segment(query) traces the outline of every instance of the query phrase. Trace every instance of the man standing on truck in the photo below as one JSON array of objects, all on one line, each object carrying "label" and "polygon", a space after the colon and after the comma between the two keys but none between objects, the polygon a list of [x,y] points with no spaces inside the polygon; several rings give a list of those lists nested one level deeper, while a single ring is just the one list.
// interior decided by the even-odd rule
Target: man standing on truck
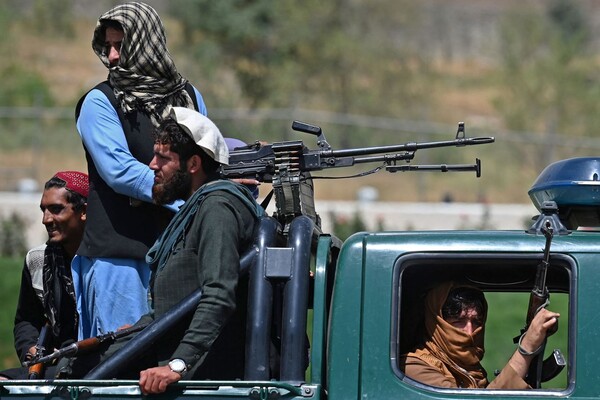
[{"label": "man standing on truck", "polygon": [[476,288],[451,282],[447,282],[429,291],[425,300],[425,335],[422,343],[416,349],[402,357],[401,367],[407,376],[422,383],[437,387],[458,388],[525,389],[530,388],[524,379],[534,356],[537,355],[548,333],[558,322],[559,314],[542,308],[533,319],[528,329],[521,338],[518,348],[497,377],[490,384],[487,379],[487,374],[480,362],[484,354],[484,333],[487,314],[487,304],[483,292]]},{"label": "man standing on truck", "polygon": [[[142,317],[136,325],[151,322],[165,314],[172,307],[198,288],[202,288],[202,297],[194,313],[154,345],[151,352],[144,355],[143,360],[132,360],[131,376],[139,373],[141,390],[145,394],[165,392],[167,386],[182,379],[211,379],[215,380],[243,378],[245,338],[245,307],[244,285],[239,278],[240,254],[253,243],[255,227],[264,211],[256,202],[248,188],[232,181],[219,179],[218,167],[228,163],[228,152],[226,144],[217,127],[206,117],[196,111],[181,107],[173,107],[168,118],[161,123],[156,132],[153,158],[149,166],[154,172],[153,199],[158,204],[165,204],[179,198],[186,199],[185,203],[149,252],[147,258],[152,270],[150,286],[152,312]],[[79,377],[85,374],[83,364],[89,364],[89,360],[82,359],[73,361],[71,376]],[[125,340],[113,344],[104,354],[104,359],[123,346]]]},{"label": "man standing on truck", "polygon": [[128,2],[114,7],[100,16],[95,27],[91,44],[94,52],[108,71],[107,79],[94,87],[80,99],[76,108],[76,125],[85,150],[90,182],[88,220],[83,239],[73,263],[73,276],[80,322],[79,327],[79,340],[113,331],[122,325],[133,323],[148,311],[147,293],[150,273],[149,267],[143,258],[182,202],[162,206],[152,205],[151,190],[154,175],[147,165],[152,158],[153,142],[152,133],[162,118],[168,114],[168,106],[180,106],[195,109],[204,114],[207,110],[200,92],[179,73],[167,48],[165,31],[160,15],[150,6],[141,2]]}]

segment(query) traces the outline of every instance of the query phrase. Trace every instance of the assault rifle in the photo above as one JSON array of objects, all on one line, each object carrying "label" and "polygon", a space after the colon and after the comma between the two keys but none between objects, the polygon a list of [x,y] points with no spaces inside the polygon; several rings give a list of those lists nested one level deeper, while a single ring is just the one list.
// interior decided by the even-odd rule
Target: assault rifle
[{"label": "assault rifle", "polygon": [[[263,145],[259,142],[233,150],[230,154],[229,165],[221,167],[220,176],[225,179],[250,178],[263,182],[272,183],[273,191],[267,198],[274,194],[276,203],[276,212],[274,216],[285,227],[298,215],[307,215],[320,227],[319,218],[314,209],[314,195],[312,179],[337,179],[363,176],[377,172],[384,168],[388,172],[421,170],[456,171],[474,171],[478,178],[481,174],[481,165],[478,159],[471,165],[397,165],[399,161],[409,162],[413,159],[417,150],[453,146],[457,147],[493,143],[495,139],[491,137],[466,137],[464,123],[460,121],[455,140],[403,144],[334,150],[327,141],[320,127],[293,120],[292,129],[311,134],[317,137],[318,150],[310,150],[299,140],[280,142]],[[364,163],[380,163],[381,165],[369,171],[350,176],[338,177],[311,176],[311,172],[332,168],[348,167]]]},{"label": "assault rifle", "polygon": [[142,324],[113,332],[108,333],[76,342],[56,350],[50,354],[38,357],[37,354],[30,360],[23,363],[23,366],[28,367],[35,364],[45,364],[64,357],[71,357],[79,354],[88,353],[96,349],[103,343],[111,343],[119,338],[127,336],[135,332],[141,331],[147,326]]},{"label": "assault rifle", "polygon": [[[519,344],[519,351],[521,351],[520,340],[528,329],[533,319],[538,312],[549,304],[549,293],[546,283],[546,279],[550,262],[550,248],[554,232],[554,228],[550,222],[546,221],[545,225],[541,226],[540,230],[546,238],[544,250],[543,258],[537,266],[534,284],[530,296],[525,326],[521,331],[521,335],[514,338],[514,342]],[[565,365],[565,361],[560,350],[555,349],[550,357],[545,360],[543,358],[546,345],[546,338],[541,346],[536,350],[530,365],[525,381],[533,388],[540,388],[542,383],[551,379],[561,372]],[[549,336],[555,333],[558,328],[558,323],[546,334]]]},{"label": "assault rifle", "polygon": [[[38,359],[44,356],[46,350],[45,347],[48,335],[48,332],[50,328],[49,323],[46,323],[41,329],[35,347],[36,352],[32,359]],[[28,372],[28,379],[40,379],[43,375],[44,367],[44,363],[38,362],[29,365]]]}]

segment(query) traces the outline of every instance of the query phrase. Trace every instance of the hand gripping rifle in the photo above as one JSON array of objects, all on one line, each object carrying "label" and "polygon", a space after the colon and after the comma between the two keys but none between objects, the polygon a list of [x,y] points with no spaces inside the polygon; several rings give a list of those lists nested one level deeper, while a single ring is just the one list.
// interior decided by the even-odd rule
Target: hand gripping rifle
[{"label": "hand gripping rifle", "polygon": [[38,359],[44,356],[45,352],[45,347],[50,327],[49,323],[46,323],[41,329],[35,347],[36,352],[30,361],[33,364],[29,364],[28,373],[28,379],[40,379],[43,375],[44,367],[44,363],[40,362],[35,363],[33,360]]},{"label": "hand gripping rifle", "polygon": [[[543,258],[537,266],[536,274],[533,288],[530,295],[525,327],[521,331],[521,335],[514,338],[514,342],[519,344],[519,350],[521,353],[520,341],[529,327],[533,319],[538,312],[549,304],[549,293],[546,283],[547,272],[550,265],[550,248],[554,232],[551,222],[546,222],[546,225],[540,228],[546,239],[545,244]],[[544,339],[542,345],[534,351],[535,354],[531,362],[525,381],[533,388],[540,388],[542,382],[545,382],[553,378],[561,372],[565,365],[564,358],[559,350],[555,349],[550,357],[545,360],[543,358],[546,345],[546,339]],[[558,321],[550,331],[548,331],[547,336],[554,334],[558,328]]]},{"label": "hand gripping rifle", "polygon": [[[460,121],[455,140],[403,144],[334,150],[327,141],[320,127],[315,126],[294,120],[292,129],[317,136],[318,149],[314,150],[308,149],[300,140],[281,142],[263,145],[258,142],[248,146],[236,149],[230,153],[229,165],[221,167],[220,176],[227,179],[250,178],[263,182],[272,183],[276,204],[276,210],[274,217],[285,227],[298,215],[308,215],[320,228],[320,220],[314,209],[314,195],[312,179],[335,179],[364,176],[377,172],[383,168],[390,172],[416,170],[463,171],[475,171],[478,178],[482,172],[479,160],[474,165],[396,165],[400,161],[410,162],[414,157],[416,150],[443,147],[477,145],[495,142],[493,137],[479,137],[469,138],[465,137],[464,123]],[[311,172],[332,168],[348,167],[358,164],[375,162],[383,164],[378,167],[356,175],[341,177],[327,177],[319,176],[311,177]]]},{"label": "hand gripping rifle", "polygon": [[143,324],[141,324],[113,332],[108,333],[76,342],[56,350],[50,354],[38,357],[37,354],[30,360],[23,363],[23,366],[28,367],[32,365],[42,364],[42,365],[64,357],[71,357],[77,355],[91,352],[99,347],[102,343],[111,343],[119,338],[127,336],[135,332],[141,331],[147,326]]}]

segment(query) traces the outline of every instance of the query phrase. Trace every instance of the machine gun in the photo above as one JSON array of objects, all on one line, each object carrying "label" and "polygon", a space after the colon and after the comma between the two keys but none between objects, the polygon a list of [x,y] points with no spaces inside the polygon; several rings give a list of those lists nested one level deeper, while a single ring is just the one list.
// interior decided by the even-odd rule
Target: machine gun
[{"label": "machine gun", "polygon": [[[272,183],[273,190],[266,200],[274,193],[276,204],[276,211],[274,216],[285,228],[296,216],[305,215],[311,218],[320,230],[320,220],[314,209],[314,194],[312,179],[336,179],[363,176],[377,172],[384,168],[389,172],[421,170],[458,171],[474,171],[479,178],[481,172],[481,165],[478,159],[471,165],[397,165],[398,161],[410,162],[414,158],[416,150],[453,146],[457,147],[493,143],[495,139],[491,137],[465,137],[465,129],[463,121],[459,123],[455,140],[415,143],[334,150],[327,141],[320,127],[293,120],[292,129],[317,136],[318,149],[314,150],[308,149],[300,140],[281,142],[263,145],[258,142],[230,152],[229,165],[221,167],[220,176],[225,179],[250,178],[263,182]],[[332,168],[348,167],[359,164],[376,162],[382,164],[369,171],[354,175],[342,177],[311,176],[311,172]]]},{"label": "machine gun", "polygon": [[[529,327],[533,319],[538,312],[549,304],[549,292],[546,285],[546,280],[548,269],[550,265],[550,248],[554,233],[554,229],[550,221],[546,221],[546,225],[539,227],[545,238],[545,244],[543,258],[537,266],[534,284],[530,296],[525,326],[521,331],[520,335],[514,338],[514,342],[519,344],[519,350],[522,354],[533,355],[530,353],[524,353],[519,342]],[[540,388],[542,383],[554,378],[557,374],[561,372],[565,365],[565,361],[563,356],[559,349],[555,349],[552,355],[545,360],[543,358],[546,345],[546,338],[541,346],[535,350],[533,356],[525,381],[533,388]],[[547,335],[549,336],[555,333],[558,328],[558,322]]]},{"label": "machine gun", "polygon": [[[44,356],[45,352],[45,347],[48,335],[48,332],[50,328],[49,323],[46,323],[41,329],[35,346],[36,352],[31,361],[35,359],[39,359]],[[40,362],[33,362],[29,364],[28,373],[28,379],[40,379],[43,375],[44,367],[44,363]]]}]

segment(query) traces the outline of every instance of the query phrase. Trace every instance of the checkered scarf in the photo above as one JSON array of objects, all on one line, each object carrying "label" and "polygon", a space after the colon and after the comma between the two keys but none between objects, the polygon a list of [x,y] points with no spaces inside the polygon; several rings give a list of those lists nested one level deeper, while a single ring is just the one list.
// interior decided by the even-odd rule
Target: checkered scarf
[{"label": "checkered scarf", "polygon": [[[168,105],[194,108],[193,102],[185,89],[187,81],[179,74],[167,49],[164,28],[159,16],[153,8],[141,2],[131,2],[114,7],[99,18],[92,41],[93,50],[109,70],[109,81],[114,89],[116,98],[125,114],[135,111],[142,111],[148,114],[156,126],[168,113]],[[111,68],[105,44],[105,22],[108,20],[116,21],[122,26],[124,33],[118,65]]]}]

